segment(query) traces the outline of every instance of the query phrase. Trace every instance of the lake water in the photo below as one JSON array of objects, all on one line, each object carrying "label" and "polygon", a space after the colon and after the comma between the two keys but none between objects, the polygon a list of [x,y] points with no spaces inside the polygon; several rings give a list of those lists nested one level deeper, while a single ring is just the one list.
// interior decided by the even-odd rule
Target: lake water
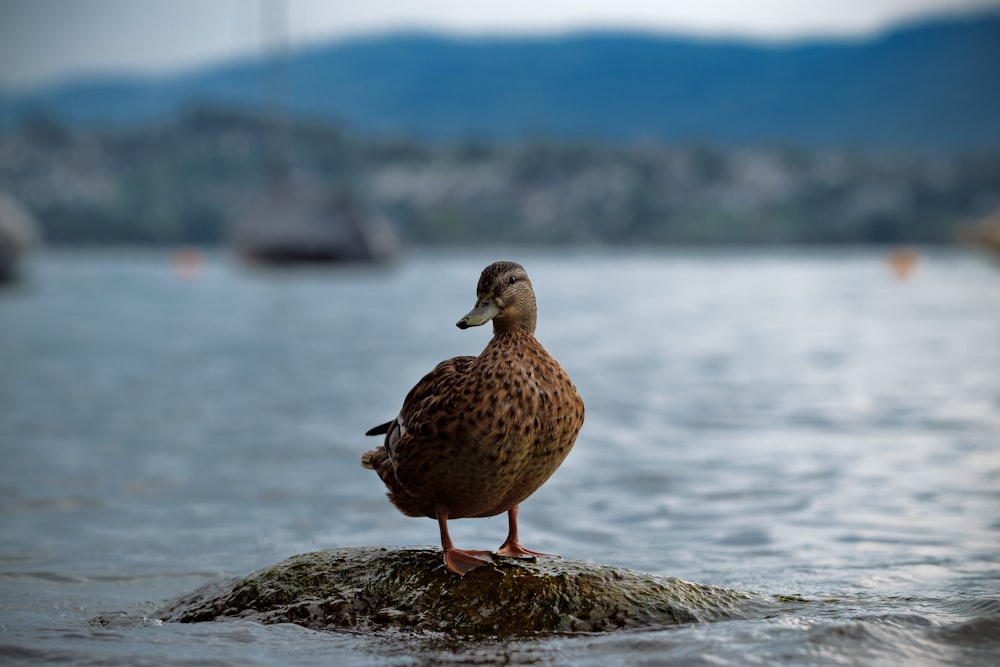
[{"label": "lake water", "polygon": [[[895,278],[878,250],[565,254],[511,251],[412,255],[392,268],[276,273],[246,270],[224,254],[209,254],[198,275],[183,275],[164,252],[52,251],[34,258],[26,282],[0,292],[0,660],[3,664],[198,665],[749,665],[996,665],[1000,659],[1000,265],[961,251],[928,251],[909,279]],[[521,506],[522,539],[532,549],[745,590],[823,600],[771,616],[621,633],[475,642],[444,636],[388,634],[374,637],[250,623],[163,624],[151,617],[161,603],[218,577],[244,574],[298,553],[351,545],[437,545],[434,522],[401,516],[386,500],[381,482],[357,463],[360,453],[378,443],[362,433],[396,414],[406,390],[441,358],[481,351],[489,329],[458,330],[453,323],[472,307],[479,270],[495,259],[516,259],[526,266],[539,298],[539,338],[571,374],[587,404],[587,420],[573,453],[549,483]],[[506,534],[504,517],[451,523],[457,545],[495,549]]]}]

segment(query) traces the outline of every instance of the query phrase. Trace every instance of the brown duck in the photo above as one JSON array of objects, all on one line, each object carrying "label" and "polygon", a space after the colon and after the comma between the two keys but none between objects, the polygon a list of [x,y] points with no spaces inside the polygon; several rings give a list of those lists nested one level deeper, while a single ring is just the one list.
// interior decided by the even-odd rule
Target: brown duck
[{"label": "brown duck", "polygon": [[550,477],[569,453],[584,421],[584,403],[566,372],[535,338],[536,304],[533,288],[523,267],[513,262],[497,262],[483,270],[478,284],[476,307],[456,324],[461,330],[493,321],[494,335],[479,357],[462,356],[442,361],[410,390],[396,419],[369,430],[366,435],[385,435],[384,445],[362,455],[362,466],[375,470],[387,487],[389,500],[404,514],[438,519],[446,568],[460,574],[492,562],[490,552],[459,550],[450,541],[448,519],[486,517],[508,512],[509,533],[495,555],[530,559],[543,554],[524,548],[519,542],[517,526],[518,506]]}]

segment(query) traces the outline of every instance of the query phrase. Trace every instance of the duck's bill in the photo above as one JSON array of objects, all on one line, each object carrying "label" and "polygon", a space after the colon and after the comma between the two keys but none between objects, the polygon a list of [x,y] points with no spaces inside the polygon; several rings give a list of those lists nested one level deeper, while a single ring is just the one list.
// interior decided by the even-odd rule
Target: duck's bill
[{"label": "duck's bill", "polygon": [[465,329],[472,327],[484,325],[495,317],[499,313],[499,309],[491,300],[488,304],[476,307],[456,323],[459,329]]}]

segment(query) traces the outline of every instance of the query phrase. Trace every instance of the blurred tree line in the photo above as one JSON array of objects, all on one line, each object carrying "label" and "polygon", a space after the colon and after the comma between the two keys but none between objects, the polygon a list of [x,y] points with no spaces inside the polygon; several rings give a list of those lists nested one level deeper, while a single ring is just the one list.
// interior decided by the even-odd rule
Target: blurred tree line
[{"label": "blurred tree line", "polygon": [[517,141],[477,140],[430,142],[402,136],[365,136],[325,123],[299,119],[278,122],[264,115],[228,109],[200,108],[157,124],[104,130],[71,128],[43,115],[30,116],[0,132],[0,186],[36,215],[50,244],[89,243],[215,244],[226,241],[231,221],[279,174],[350,195],[385,214],[407,241],[420,244],[509,243],[638,244],[947,243],[955,241],[962,225],[1000,207],[1000,156],[994,152],[975,154],[896,154],[848,148],[829,150],[780,147],[685,146],[528,138]]}]

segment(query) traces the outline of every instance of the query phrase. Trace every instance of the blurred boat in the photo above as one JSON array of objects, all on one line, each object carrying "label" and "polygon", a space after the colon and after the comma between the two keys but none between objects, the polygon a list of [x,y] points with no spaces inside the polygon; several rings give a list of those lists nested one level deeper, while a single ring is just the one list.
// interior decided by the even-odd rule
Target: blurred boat
[{"label": "blurred boat", "polygon": [[262,25],[265,31],[262,42],[272,44],[265,88],[272,121],[272,131],[264,139],[267,143],[267,189],[239,217],[233,226],[232,237],[238,253],[249,262],[272,265],[323,264],[347,262],[374,262],[387,260],[399,253],[400,245],[397,235],[385,221],[360,203],[347,184],[341,183],[329,189],[306,183],[296,176],[293,141],[289,127],[288,8],[285,0],[272,0],[261,5]]},{"label": "blurred boat", "polygon": [[0,190],[0,283],[12,281],[17,275],[19,266],[28,252],[37,242],[38,236],[36,223],[30,213],[10,196]]},{"label": "blurred boat", "polygon": [[293,184],[285,179],[276,183],[239,218],[234,227],[233,240],[238,252],[244,259],[256,263],[275,265],[316,264],[348,262],[377,262],[391,259],[400,252],[400,244],[395,233],[382,218],[358,204],[352,196]]},{"label": "blurred boat", "polygon": [[1000,255],[1000,211],[996,211],[970,226],[963,235],[966,240],[979,245]]}]

